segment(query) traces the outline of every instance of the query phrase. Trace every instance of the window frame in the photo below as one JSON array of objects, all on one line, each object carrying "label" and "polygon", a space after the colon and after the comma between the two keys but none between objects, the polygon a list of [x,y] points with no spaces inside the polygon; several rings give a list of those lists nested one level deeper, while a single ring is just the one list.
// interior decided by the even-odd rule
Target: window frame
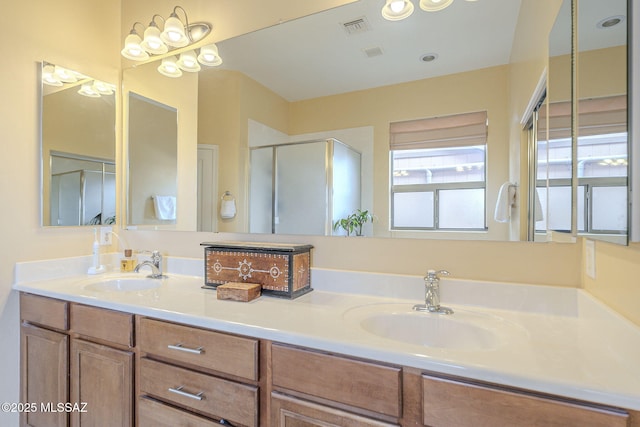
[{"label": "window frame", "polygon": [[[483,166],[483,181],[470,181],[446,183],[412,184],[407,184],[393,185],[393,170],[394,152],[403,150],[389,150],[390,172],[390,231],[429,231],[484,232],[488,231],[487,222],[487,159],[488,144],[483,144],[471,143],[467,147],[480,146],[484,146]],[[445,228],[439,226],[440,220],[440,191],[447,190],[470,190],[473,189],[482,189],[484,193],[483,202],[483,227],[463,228],[457,227],[453,228],[449,227]],[[434,216],[433,227],[406,227],[396,226],[394,217],[395,209],[395,194],[400,193],[427,193],[433,191],[433,210]]]}]

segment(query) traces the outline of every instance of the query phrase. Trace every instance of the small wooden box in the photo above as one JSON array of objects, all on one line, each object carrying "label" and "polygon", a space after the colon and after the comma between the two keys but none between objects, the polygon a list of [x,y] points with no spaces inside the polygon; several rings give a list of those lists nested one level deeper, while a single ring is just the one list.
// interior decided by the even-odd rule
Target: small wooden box
[{"label": "small wooden box", "polygon": [[230,282],[249,283],[256,283],[262,285],[262,295],[285,297],[292,299],[311,291],[310,274],[310,255],[311,245],[276,244],[272,243],[220,242],[203,243],[205,254],[205,287],[215,288],[220,285]]},{"label": "small wooden box", "polygon": [[229,300],[247,302],[255,299],[259,297],[261,293],[261,284],[249,283],[229,282],[225,284],[217,286],[216,290],[217,292],[217,299],[224,300]]}]

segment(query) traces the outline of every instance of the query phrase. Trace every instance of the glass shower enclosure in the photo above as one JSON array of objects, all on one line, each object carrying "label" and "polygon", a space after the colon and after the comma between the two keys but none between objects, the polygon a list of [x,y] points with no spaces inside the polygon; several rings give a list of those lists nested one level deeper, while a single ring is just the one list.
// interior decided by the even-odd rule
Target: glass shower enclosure
[{"label": "glass shower enclosure", "polygon": [[334,222],[350,214],[361,207],[361,153],[348,145],[334,138],[327,139],[250,148],[250,185],[249,232],[254,233],[326,235],[332,235]]}]

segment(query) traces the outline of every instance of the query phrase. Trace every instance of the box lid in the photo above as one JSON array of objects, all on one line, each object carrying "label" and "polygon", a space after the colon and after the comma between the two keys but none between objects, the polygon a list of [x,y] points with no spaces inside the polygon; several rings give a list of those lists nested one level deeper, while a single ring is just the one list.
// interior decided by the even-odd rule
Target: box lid
[{"label": "box lid", "polygon": [[201,246],[217,249],[227,249],[250,250],[280,251],[289,252],[299,252],[306,251],[314,247],[312,245],[304,244],[277,243],[263,242],[246,242],[224,241],[217,242],[205,242],[201,243]]}]

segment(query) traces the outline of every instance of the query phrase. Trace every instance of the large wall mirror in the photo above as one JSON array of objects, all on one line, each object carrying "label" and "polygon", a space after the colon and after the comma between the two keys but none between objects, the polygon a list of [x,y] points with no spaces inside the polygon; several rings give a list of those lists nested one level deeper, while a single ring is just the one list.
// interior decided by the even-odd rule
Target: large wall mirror
[{"label": "large wall mirror", "polygon": [[[550,32],[563,1],[541,3],[533,0],[456,1],[440,12],[425,12],[417,8],[406,20],[393,22],[381,18],[382,1],[364,0],[216,43],[224,64],[174,79],[158,74],[158,60],[124,70],[124,89],[177,108],[178,123],[177,222],[170,228],[198,231],[200,198],[206,195],[213,201],[214,231],[251,232],[252,187],[251,154],[257,147],[335,139],[361,154],[361,209],[375,214],[374,224],[368,224],[365,235],[383,237],[440,238],[502,240],[527,240],[526,233],[520,232],[518,211],[527,209],[527,189],[515,178],[528,166],[520,160],[520,146],[526,138],[520,121],[548,63]],[[390,161],[390,124],[453,116],[476,112],[486,114],[488,126],[478,145],[485,148],[481,157],[454,146],[437,147],[436,163],[426,164],[403,152],[401,168]],[[424,209],[433,209],[432,198],[442,204],[453,199],[450,211],[464,212],[472,203],[482,203],[482,225],[464,229],[417,227],[413,230],[394,228],[390,222],[392,205],[390,192],[397,172],[398,179],[426,195],[414,206],[419,216]],[[212,166],[215,194],[201,190],[202,172],[198,152],[204,146],[214,146],[219,160]],[[497,218],[495,211],[503,197],[501,189],[508,182],[516,189],[507,217]],[[460,197],[446,197],[466,188],[466,180],[473,180],[473,189],[482,189],[482,196],[471,201]],[[232,195],[236,210],[232,217],[220,217],[220,205],[225,194]],[[310,216],[309,210],[324,210],[324,200],[301,205],[300,217]],[[181,93],[183,104],[162,101],[169,93]],[[197,10],[206,11],[206,6],[197,0]],[[197,18],[215,22],[215,17],[202,16]],[[437,197],[429,198],[427,192],[439,192]]]},{"label": "large wall mirror", "polygon": [[76,71],[57,64],[43,62],[41,73],[42,101],[41,143],[42,163],[42,226],[80,226],[110,224],[116,223],[115,136],[115,86],[95,79]]}]

